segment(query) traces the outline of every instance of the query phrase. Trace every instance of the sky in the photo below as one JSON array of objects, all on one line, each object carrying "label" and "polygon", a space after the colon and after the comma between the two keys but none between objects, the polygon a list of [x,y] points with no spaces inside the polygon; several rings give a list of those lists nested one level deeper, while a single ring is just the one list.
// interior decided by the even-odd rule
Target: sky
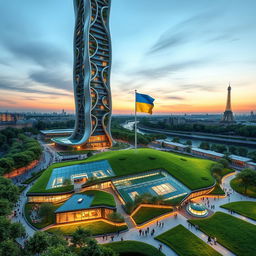
[{"label": "sky", "polygon": [[[112,41],[113,58],[111,78],[113,109],[113,114],[131,114],[134,110],[134,90],[147,94],[155,98],[154,114],[215,113],[220,113],[224,111],[226,102],[228,82],[232,87],[232,108],[234,112],[239,113],[249,112],[256,109],[256,14],[256,0],[250,0],[139,0],[112,0],[110,25]],[[74,112],[73,86],[72,81],[74,13],[72,0],[0,0],[0,111],[37,111],[48,112],[65,110],[70,113]]]}]

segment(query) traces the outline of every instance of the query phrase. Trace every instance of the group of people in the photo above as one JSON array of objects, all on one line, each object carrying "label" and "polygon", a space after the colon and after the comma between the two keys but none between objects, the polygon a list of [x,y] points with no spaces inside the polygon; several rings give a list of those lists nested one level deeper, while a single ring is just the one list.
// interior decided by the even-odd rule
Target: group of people
[{"label": "group of people", "polygon": [[[108,239],[108,235],[103,235],[102,238],[103,241],[107,241]],[[114,234],[110,236],[111,241],[114,241],[115,235]],[[118,230],[116,234],[116,237],[119,237],[120,231]],[[121,237],[121,241],[123,241],[123,237]]]},{"label": "group of people", "polygon": [[149,235],[149,232],[151,236],[153,236],[155,232],[155,229],[152,229],[150,233],[150,230],[148,226],[146,229],[147,230],[144,230],[140,229],[139,232],[139,236],[145,236]]},{"label": "group of people", "polygon": [[[215,205],[214,204],[210,204],[210,202],[208,198],[206,197],[205,199],[203,196],[202,200],[209,209],[214,210],[215,209]],[[216,200],[216,198],[213,199]]]},{"label": "group of people", "polygon": [[215,237],[211,238],[213,237],[208,236],[207,243],[211,244],[211,245],[215,244],[213,245],[217,245],[217,238]]}]

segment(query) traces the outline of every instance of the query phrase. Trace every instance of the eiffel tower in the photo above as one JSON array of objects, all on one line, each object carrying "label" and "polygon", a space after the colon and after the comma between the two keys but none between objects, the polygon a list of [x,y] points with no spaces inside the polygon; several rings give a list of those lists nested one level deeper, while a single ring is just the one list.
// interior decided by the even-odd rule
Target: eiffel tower
[{"label": "eiffel tower", "polygon": [[226,107],[224,114],[222,118],[221,122],[226,123],[231,123],[235,122],[232,110],[231,109],[231,87],[229,83],[228,89],[228,93]]}]

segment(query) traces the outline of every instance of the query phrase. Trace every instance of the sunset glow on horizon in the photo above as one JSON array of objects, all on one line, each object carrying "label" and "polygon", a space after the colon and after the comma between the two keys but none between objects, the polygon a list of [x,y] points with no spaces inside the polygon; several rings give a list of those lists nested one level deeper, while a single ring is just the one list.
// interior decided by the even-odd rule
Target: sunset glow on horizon
[{"label": "sunset glow on horizon", "polygon": [[[235,114],[256,111],[256,85],[256,53],[255,49],[256,33],[256,18],[255,14],[256,4],[254,0],[232,2],[219,0],[214,1],[206,0],[191,1],[187,0],[162,0],[158,1],[148,0],[132,0],[128,1],[112,0],[111,17],[111,31],[113,58],[111,80],[111,84],[113,107],[113,114],[134,114],[134,90],[147,94],[155,98],[154,114],[217,113],[223,113],[225,109],[228,85],[231,81],[232,93],[232,109]],[[74,104],[72,74],[73,64],[73,34],[74,26],[73,1],[53,0],[36,1],[30,0],[25,1],[14,0],[10,2],[0,2],[0,27],[1,31],[0,42],[0,111],[31,112],[59,112],[63,109],[69,113],[74,113]]]}]

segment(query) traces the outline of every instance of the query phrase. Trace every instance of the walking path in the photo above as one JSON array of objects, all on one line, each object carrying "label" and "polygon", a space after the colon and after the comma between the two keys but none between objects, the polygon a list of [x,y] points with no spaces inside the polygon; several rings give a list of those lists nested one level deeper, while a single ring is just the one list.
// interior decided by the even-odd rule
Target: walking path
[{"label": "walking path", "polygon": [[[181,224],[187,228],[195,235],[205,242],[207,243],[208,236],[199,230],[193,227],[188,226],[187,219],[182,214],[178,214],[177,218],[170,216],[163,220],[164,226],[163,228],[157,227],[155,223],[144,227],[144,229],[149,228],[151,232],[152,228],[156,231],[154,236],[157,236],[166,231],[180,224]],[[231,193],[229,197],[223,198],[216,198],[218,197],[212,198],[213,197],[208,198],[210,205],[215,205],[214,211],[221,211],[226,213],[230,213],[226,209],[219,207],[222,205],[230,202],[241,201],[256,201],[256,199],[247,197],[239,194],[232,190],[230,186],[230,181],[234,178],[235,174],[234,174],[223,180],[223,188]],[[137,228],[133,228],[119,236],[114,238],[114,241],[120,241],[121,237],[125,240],[134,240],[144,242],[152,245],[158,248],[161,243],[149,235],[147,236],[140,236]],[[229,256],[235,255],[230,251],[218,243],[215,245],[210,245],[222,255]],[[177,255],[173,250],[164,244],[162,244],[162,252],[169,256]],[[245,217],[238,214],[233,214],[233,216],[240,218],[253,224],[255,224],[255,221]],[[107,243],[111,242],[110,239],[106,241],[101,238],[97,238],[99,243]],[[205,204],[205,201],[200,198],[192,201],[199,202]]]},{"label": "walking path", "polygon": [[[164,232],[180,224],[181,224],[190,230],[194,234],[205,242],[207,242],[208,236],[199,230],[197,230],[193,227],[188,226],[187,218],[180,214],[177,215],[177,217],[173,216],[166,217],[166,218],[160,222],[164,222],[164,226],[162,227],[157,226],[156,223],[151,223],[143,228],[144,230],[148,227],[150,231],[154,229],[155,231],[154,236],[151,236],[150,233],[146,236],[140,236],[139,231],[131,220],[130,216],[126,214],[117,195],[111,190],[110,192],[114,195],[117,207],[117,211],[123,215],[127,224],[128,224],[129,230],[114,237],[113,241],[120,241],[121,239],[126,240],[134,240],[144,242],[152,245],[158,248],[161,243],[162,245],[162,252],[168,256],[177,255],[172,249],[165,245],[154,239],[154,237],[159,235]],[[223,184],[222,186],[226,191],[230,193],[230,196],[225,198],[208,198],[210,205],[214,205],[215,207],[214,211],[221,211],[229,214],[229,211],[220,207],[222,205],[230,202],[241,201],[256,201],[256,199],[247,197],[237,193],[230,188],[230,180],[234,178],[235,174],[234,174],[223,180]],[[35,231],[25,220],[22,213],[26,202],[26,194],[32,185],[30,183],[20,196],[19,205],[16,210],[19,209],[20,214],[12,219],[13,222],[18,222],[22,223],[25,228],[26,232],[28,236],[32,236]],[[215,245],[211,245],[214,249],[223,255],[228,256],[233,256],[234,254],[219,244]],[[233,214],[234,216],[251,223],[256,225],[256,221],[250,219],[245,217],[238,214]],[[112,242],[112,241],[109,237],[108,240],[103,240],[102,237],[97,237],[98,242],[102,244]],[[194,201],[206,204],[205,200],[201,198],[193,200]],[[19,242],[22,246],[24,243],[24,239],[19,239]]]},{"label": "walking path", "polygon": [[124,210],[122,206],[121,202],[116,194],[111,187],[110,189],[106,189],[107,192],[111,193],[114,197],[116,204],[117,212],[121,214],[124,218],[124,222],[125,221],[127,225],[129,230],[133,228],[135,228],[135,226],[132,220],[131,219],[131,218]]}]

